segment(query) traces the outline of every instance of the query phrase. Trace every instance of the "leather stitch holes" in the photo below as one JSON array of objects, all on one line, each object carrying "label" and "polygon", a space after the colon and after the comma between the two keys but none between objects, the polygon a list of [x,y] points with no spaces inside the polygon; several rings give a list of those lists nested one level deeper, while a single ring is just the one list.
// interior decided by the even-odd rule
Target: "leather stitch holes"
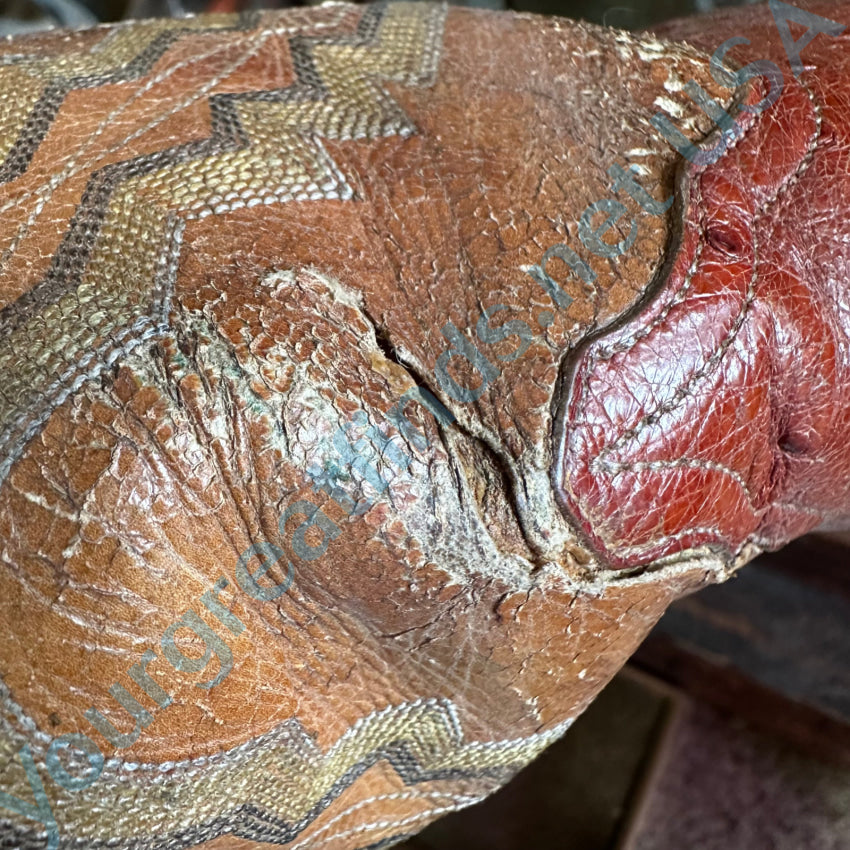
[{"label": "leather stitch holes", "polygon": [[657,471],[665,469],[690,468],[695,469],[703,469],[723,473],[738,484],[751,506],[755,505],[751,491],[744,478],[737,472],[724,464],[700,458],[685,456],[674,459],[663,459],[648,461],[619,462],[613,461],[605,461],[601,464],[608,470],[615,473],[621,471],[633,471],[637,472],[643,470]]},{"label": "leather stitch holes", "polygon": [[[734,320],[732,326],[726,336],[708,358],[705,363],[684,382],[679,385],[671,399],[655,408],[652,412],[645,414],[634,427],[625,431],[613,442],[607,445],[596,458],[594,463],[604,463],[605,457],[628,443],[636,440],[646,429],[677,408],[697,384],[712,373],[722,360],[726,352],[738,336],[754,299],[757,279],[757,259],[754,257],[752,274],[740,309]],[[700,237],[701,245],[705,246],[705,232]],[[753,240],[754,254],[758,251],[754,235]]]},{"label": "leather stitch holes", "polygon": [[[756,237],[753,233],[753,271],[740,309],[729,332],[702,366],[686,381],[679,386],[671,399],[643,417],[634,428],[626,430],[613,442],[607,445],[591,463],[590,469],[604,467],[611,472],[611,478],[624,471],[636,471],[648,461],[617,462],[615,470],[611,470],[606,457],[636,439],[649,427],[677,408],[696,384],[714,371],[740,332],[755,296],[758,266]],[[726,542],[726,534],[716,525],[687,527],[676,533],[659,536],[649,544],[641,544],[624,548],[624,552],[630,555],[638,554],[663,542],[667,543],[694,534],[701,534],[715,538],[720,542]],[[671,461],[671,468],[699,467],[698,459],[680,458]],[[716,465],[705,468],[715,468],[742,486],[739,477],[733,475],[731,470]],[[708,229],[701,225],[700,240],[700,256],[705,246]],[[696,274],[698,263],[692,264],[691,277]],[[748,501],[752,502],[751,493],[743,486]]]}]

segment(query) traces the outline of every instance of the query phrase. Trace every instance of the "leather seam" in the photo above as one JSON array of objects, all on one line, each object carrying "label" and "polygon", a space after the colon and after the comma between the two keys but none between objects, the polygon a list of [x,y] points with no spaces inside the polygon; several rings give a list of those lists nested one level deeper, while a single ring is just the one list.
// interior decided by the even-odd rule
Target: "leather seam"
[{"label": "leather seam", "polygon": [[[672,399],[644,416],[634,427],[625,431],[616,440],[604,447],[594,461],[596,465],[606,456],[639,437],[641,433],[663,416],[675,409],[696,383],[709,375],[722,359],[725,353],[738,335],[755,296],[756,285],[759,275],[759,248],[756,225],[784,192],[797,183],[810,166],[818,146],[822,127],[822,120],[820,109],[808,87],[800,83],[812,103],[816,125],[809,147],[792,175],[785,180],[771,197],[762,202],[753,217],[752,224],[753,269],[742,306],[729,332],[702,367],[678,387]],[[686,285],[690,286],[705,244],[705,223],[700,220],[699,246],[685,282],[675,295],[684,291]],[[582,391],[587,393],[591,369],[587,369],[582,384]],[[647,329],[645,337],[663,320],[660,314]],[[695,203],[701,203],[700,182],[695,188]],[[675,296],[669,301],[665,318],[674,305]],[[630,350],[640,340],[634,339],[626,350]]]},{"label": "leather seam", "polygon": [[[646,552],[650,552],[655,549],[661,544],[676,541],[692,535],[710,535],[716,539],[716,543],[728,548],[728,541],[723,531],[715,525],[707,525],[703,526],[693,526],[671,534],[662,535],[650,542],[621,547],[618,551],[619,557],[628,557],[636,554],[640,555]],[[710,545],[710,541],[704,541],[699,545]]]},{"label": "leather seam", "polygon": [[[615,440],[602,448],[589,465],[589,472],[604,466],[619,472],[653,468],[659,461],[608,461],[607,457],[613,452],[634,441],[649,427],[678,407],[691,389],[715,369],[739,334],[754,301],[760,266],[760,252],[756,225],[781,196],[800,181],[814,160],[822,135],[822,110],[810,88],[800,79],[800,84],[812,105],[815,127],[808,148],[793,173],[786,178],[773,194],[761,203],[752,218],[753,269],[743,302],[730,330],[703,366],[679,386],[671,399],[643,416],[635,426],[625,431]],[[629,339],[592,352],[581,382],[581,396],[589,395],[589,384],[596,365],[618,354],[630,351],[639,342],[651,334],[669,315],[673,308],[684,301],[698,270],[706,242],[706,223],[700,213],[698,240],[694,256],[683,283],[649,324],[636,330]],[[649,543],[619,549],[619,555],[638,553],[695,533],[712,535],[719,538],[718,542],[727,543],[726,535],[717,526],[699,526],[685,529],[675,534],[663,536]],[[733,471],[719,464],[708,466],[712,462],[706,461],[705,466],[725,473],[743,488],[751,505],[755,507],[749,490]],[[761,124],[755,121],[724,153],[717,161],[724,159]],[[679,458],[663,463],[671,467],[702,466],[696,459]],[[704,170],[694,185],[694,204],[701,214],[701,180]],[[580,497],[576,500],[583,515],[587,516],[587,501]],[[765,540],[754,532],[745,539],[744,544]],[[577,495],[569,488],[575,501]]]}]

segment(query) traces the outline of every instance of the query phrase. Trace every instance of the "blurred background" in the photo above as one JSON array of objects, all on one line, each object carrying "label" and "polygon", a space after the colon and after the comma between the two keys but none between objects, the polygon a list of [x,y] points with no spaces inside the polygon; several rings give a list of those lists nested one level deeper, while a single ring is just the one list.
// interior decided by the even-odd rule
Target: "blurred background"
[{"label": "blurred background", "polygon": [[[708,589],[673,606],[625,669],[564,737],[490,801],[443,819],[401,846],[407,850],[850,850],[850,535],[811,535],[774,554],[762,556],[724,586]],[[152,16],[304,5],[291,0],[0,0],[0,34]],[[635,0],[622,5],[588,0],[477,0],[463,4],[561,15],[636,30],[667,18],[709,12],[723,4],[713,0]]]},{"label": "blurred background", "polygon": [[[310,0],[0,0],[0,32],[7,33],[52,26],[78,26],[104,21],[115,21],[128,18],[168,16],[209,11],[238,11],[251,9],[311,5]],[[598,2],[591,0],[464,0],[453,4],[498,9],[509,9],[557,15],[628,29],[645,27],[668,18],[710,11],[721,6],[741,4],[731,0],[642,0]]]}]

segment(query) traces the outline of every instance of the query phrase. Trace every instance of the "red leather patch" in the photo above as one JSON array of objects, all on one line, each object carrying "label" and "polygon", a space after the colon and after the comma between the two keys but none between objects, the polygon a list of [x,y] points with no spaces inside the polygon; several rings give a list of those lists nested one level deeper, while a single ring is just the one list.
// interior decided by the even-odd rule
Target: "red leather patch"
[{"label": "red leather patch", "polygon": [[740,118],[744,133],[717,162],[702,168],[689,166],[683,187],[686,203],[681,241],[669,274],[649,305],[630,321],[584,348],[575,363],[560,430],[555,477],[561,503],[615,568],[633,567],[688,548],[706,545],[734,555],[747,543],[771,550],[850,507],[850,111],[850,39],[846,33],[836,40],[821,35],[805,52],[808,68],[797,81],[784,64],[785,80],[780,100],[760,115]]}]

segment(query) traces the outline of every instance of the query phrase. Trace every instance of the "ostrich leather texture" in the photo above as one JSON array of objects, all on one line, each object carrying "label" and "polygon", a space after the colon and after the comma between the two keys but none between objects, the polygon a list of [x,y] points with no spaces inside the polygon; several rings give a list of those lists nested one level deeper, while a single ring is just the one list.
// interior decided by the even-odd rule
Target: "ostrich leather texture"
[{"label": "ostrich leather texture", "polygon": [[[748,545],[773,550],[824,522],[842,519],[850,506],[850,394],[850,321],[847,298],[850,220],[845,208],[850,192],[850,32],[812,42],[805,53],[806,70],[798,77],[786,74],[777,102],[762,117],[740,122],[741,132],[714,164],[686,169],[681,181],[685,210],[675,260],[651,306],[610,334],[588,346],[575,365],[561,440],[562,462],[559,473],[565,503],[613,565],[628,566],[694,546],[708,546],[728,558]],[[758,60],[788,63],[771,14],[718,18],[719,28],[694,35],[687,25],[667,25],[709,50],[728,37],[747,35],[753,44],[735,57],[741,65]],[[841,6],[826,5],[816,11],[841,22]],[[756,102],[769,93],[763,79]]]},{"label": "ostrich leather texture", "polygon": [[[847,34],[821,32],[801,50],[805,68],[796,77],[768,8],[669,25],[666,37],[617,31],[558,19],[401,2],[135,22],[0,42],[0,849],[133,850],[383,847],[494,791],[570,726],[676,598],[727,577],[750,558],[845,512],[850,477],[847,272],[850,70]],[[775,104],[759,113],[769,80],[732,73],[753,59],[774,61],[785,84]],[[660,127],[662,113],[691,151],[724,150],[688,163]],[[824,4],[810,10],[849,25],[847,4]],[[747,37],[718,66],[711,53],[732,36]]]}]

